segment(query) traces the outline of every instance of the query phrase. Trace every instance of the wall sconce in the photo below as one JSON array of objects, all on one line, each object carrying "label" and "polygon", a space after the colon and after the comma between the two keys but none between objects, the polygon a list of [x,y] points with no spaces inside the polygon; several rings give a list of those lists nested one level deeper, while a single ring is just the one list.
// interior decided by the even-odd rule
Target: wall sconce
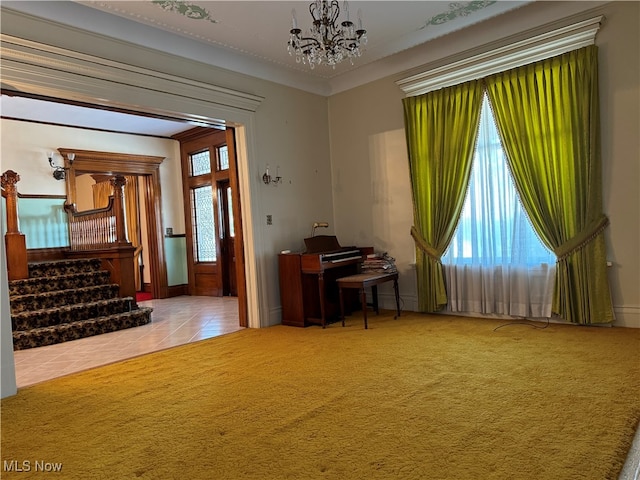
[{"label": "wall sconce", "polygon": [[282,178],[279,174],[279,166],[277,167],[276,176],[272,177],[269,172],[269,165],[267,165],[266,170],[262,177],[263,182],[267,185],[271,184],[269,183],[277,184],[282,182]]},{"label": "wall sconce", "polygon": [[[54,165],[53,160],[53,152],[49,151],[47,155],[49,163],[54,172],[52,174],[55,180],[64,180],[66,176],[66,169],[61,166]],[[68,153],[67,158],[70,163],[74,163],[73,162],[75,158],[75,153]]]},{"label": "wall sconce", "polygon": [[328,228],[329,225],[328,222],[314,222],[312,226],[312,230],[311,237],[314,237],[315,235],[315,230],[318,228]]}]

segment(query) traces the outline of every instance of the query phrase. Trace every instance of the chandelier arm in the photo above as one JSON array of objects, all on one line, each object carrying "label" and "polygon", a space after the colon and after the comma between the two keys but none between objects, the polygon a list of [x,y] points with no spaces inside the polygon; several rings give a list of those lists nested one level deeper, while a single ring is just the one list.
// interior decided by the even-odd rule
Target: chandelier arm
[{"label": "chandelier arm", "polygon": [[331,25],[335,28],[335,24],[339,16],[340,12],[339,4],[337,0],[332,0],[331,3],[331,8],[332,16],[330,20]]},{"label": "chandelier arm", "polygon": [[355,38],[348,37],[344,36],[340,33],[335,33],[337,34],[334,34],[330,41],[333,43],[337,44],[341,44],[348,40],[355,40]]},{"label": "chandelier arm", "polygon": [[353,52],[359,48],[359,40],[356,38],[340,38],[334,42],[337,46],[346,50],[350,52]]},{"label": "chandelier arm", "polygon": [[[299,42],[298,47],[303,50],[313,45],[317,48],[321,48],[321,44],[317,39],[310,37],[300,37],[299,36],[298,41]],[[303,44],[302,42],[308,42]]]},{"label": "chandelier arm", "polygon": [[315,14],[314,15],[314,10],[318,11],[316,10],[318,9],[314,9],[314,7],[317,7],[319,3],[318,1],[315,1],[311,3],[310,2],[309,9],[310,14],[314,20],[318,20],[322,18],[322,12],[318,12],[319,16],[317,18]]}]

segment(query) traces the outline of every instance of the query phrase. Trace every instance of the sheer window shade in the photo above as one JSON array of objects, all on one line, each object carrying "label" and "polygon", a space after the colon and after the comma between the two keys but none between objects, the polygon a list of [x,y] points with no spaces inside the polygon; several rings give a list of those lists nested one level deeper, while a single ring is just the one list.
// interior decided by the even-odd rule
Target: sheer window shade
[{"label": "sheer window shade", "polygon": [[448,294],[448,310],[455,312],[464,312],[507,315],[525,317],[551,317],[556,258],[541,242],[532,227],[518,197],[506,160],[486,95],[483,100],[479,130],[466,198],[458,224],[450,245],[442,259]]}]

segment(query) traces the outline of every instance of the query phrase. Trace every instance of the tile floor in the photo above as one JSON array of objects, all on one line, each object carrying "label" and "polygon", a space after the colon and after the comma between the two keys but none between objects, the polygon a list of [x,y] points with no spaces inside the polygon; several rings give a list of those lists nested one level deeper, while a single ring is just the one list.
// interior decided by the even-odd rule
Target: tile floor
[{"label": "tile floor", "polygon": [[173,298],[140,302],[141,306],[153,307],[152,322],[147,325],[53,345],[31,349],[14,351],[14,355],[17,387],[20,388],[54,378],[152,352],[240,330],[238,312],[237,297],[208,297],[182,296]]}]

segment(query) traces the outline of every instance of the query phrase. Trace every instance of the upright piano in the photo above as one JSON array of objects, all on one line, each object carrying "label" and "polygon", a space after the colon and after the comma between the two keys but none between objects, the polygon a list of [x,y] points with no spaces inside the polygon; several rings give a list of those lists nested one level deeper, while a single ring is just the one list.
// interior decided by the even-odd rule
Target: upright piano
[{"label": "upright piano", "polygon": [[342,247],[335,236],[321,235],[305,239],[305,253],[279,253],[279,279],[282,310],[282,324],[303,327],[313,324],[325,326],[329,322],[337,320],[340,312],[338,290],[336,279],[357,273],[360,265],[367,255],[373,253],[373,247]]}]

